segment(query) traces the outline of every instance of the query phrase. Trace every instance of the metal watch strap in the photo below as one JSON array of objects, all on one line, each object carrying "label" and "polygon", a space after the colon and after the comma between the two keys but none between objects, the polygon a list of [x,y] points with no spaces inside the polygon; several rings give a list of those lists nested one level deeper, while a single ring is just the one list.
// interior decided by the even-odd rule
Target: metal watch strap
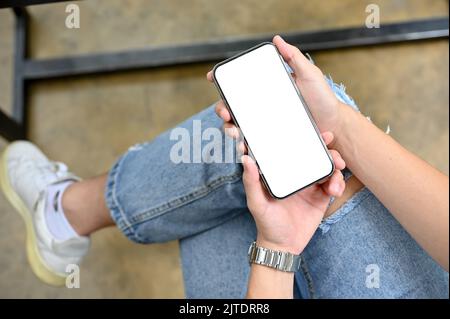
[{"label": "metal watch strap", "polygon": [[248,251],[249,263],[253,263],[266,266],[272,268],[286,272],[295,272],[299,270],[300,266],[301,259],[300,255],[296,255],[288,252],[275,251],[267,248],[257,246],[255,241],[250,246]]}]

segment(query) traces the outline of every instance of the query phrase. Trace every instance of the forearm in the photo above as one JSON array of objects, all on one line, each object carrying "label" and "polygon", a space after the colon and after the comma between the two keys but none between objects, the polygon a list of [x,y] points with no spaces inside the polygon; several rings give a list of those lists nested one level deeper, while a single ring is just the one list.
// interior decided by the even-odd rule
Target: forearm
[{"label": "forearm", "polygon": [[252,263],[247,293],[247,298],[252,299],[292,299],[293,297],[294,273],[290,273],[281,271],[264,266],[255,264]]},{"label": "forearm", "polygon": [[342,120],[335,144],[335,148],[340,152],[351,171],[368,187],[421,246],[439,263],[448,271],[449,227],[449,200],[448,196],[449,186],[448,177],[405,149],[389,136],[380,130],[361,115],[347,107],[342,106]]}]

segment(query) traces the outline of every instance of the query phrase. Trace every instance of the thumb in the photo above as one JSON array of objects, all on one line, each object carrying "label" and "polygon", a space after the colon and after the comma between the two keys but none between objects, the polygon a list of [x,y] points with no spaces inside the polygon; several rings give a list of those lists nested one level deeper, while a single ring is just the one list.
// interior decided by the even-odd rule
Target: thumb
[{"label": "thumb", "polygon": [[247,205],[255,207],[257,205],[263,204],[267,199],[266,195],[265,190],[260,180],[260,177],[257,165],[256,164],[251,157],[247,155],[243,155],[241,159],[243,164],[244,169],[243,176],[243,182],[247,198]]},{"label": "thumb", "polygon": [[293,70],[296,76],[300,79],[305,79],[314,77],[316,74],[315,69],[317,69],[301,52],[298,48],[285,42],[285,40],[278,35],[273,38],[273,42],[276,46],[283,58],[289,65]]}]

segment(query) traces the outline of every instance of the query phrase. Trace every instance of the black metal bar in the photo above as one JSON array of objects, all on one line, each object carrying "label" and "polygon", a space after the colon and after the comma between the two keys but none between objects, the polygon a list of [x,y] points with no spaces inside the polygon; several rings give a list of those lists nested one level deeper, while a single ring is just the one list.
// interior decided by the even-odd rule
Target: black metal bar
[{"label": "black metal bar", "polygon": [[[217,61],[231,56],[238,52],[264,41],[271,40],[271,36],[256,36],[248,38],[235,38],[194,44],[136,50],[123,52],[85,55],[70,57],[25,61],[24,75],[26,79],[34,80],[79,75],[93,74],[185,64]],[[304,51],[313,51],[333,49],[408,41],[449,37],[449,19],[447,17],[381,25],[380,29],[361,27],[309,32],[294,33],[286,34],[284,39],[298,46]]]},{"label": "black metal bar", "polygon": [[14,120],[10,117],[5,114],[1,109],[0,112],[0,135],[8,140],[14,140],[21,139],[25,138],[25,132],[22,125],[20,125]]},{"label": "black metal bar", "polygon": [[44,4],[51,3],[61,2],[70,1],[68,0],[0,0],[0,9],[3,8],[18,7],[22,7],[32,5]]},{"label": "black metal bar", "polygon": [[28,23],[29,17],[25,8],[18,7],[13,9],[15,17],[15,32],[14,57],[13,102],[12,117],[17,123],[19,125],[25,128],[26,107],[27,91],[27,85],[24,76],[24,62],[27,57],[27,45]]},{"label": "black metal bar", "polygon": [[449,34],[449,17],[443,17],[387,24],[381,24],[380,28],[368,28],[364,26],[356,28],[351,28],[319,31],[295,35],[297,34],[286,35],[285,37],[288,42],[292,42],[298,45],[303,51],[315,51],[353,47],[358,46],[377,45],[402,42],[443,38],[448,38]]},{"label": "black metal bar", "polygon": [[[24,8],[15,7],[14,11],[16,19],[14,73],[13,114],[12,119],[0,110],[0,135],[12,140],[25,137],[26,117],[27,81],[79,75],[95,74],[194,63],[210,62],[224,59],[261,42],[270,40],[271,36],[258,36],[247,38],[231,38],[194,44],[136,50],[113,53],[95,54],[61,58],[37,60],[27,59],[27,42],[28,14]],[[298,46],[304,51],[314,51],[409,41],[442,38],[449,38],[449,21],[448,17],[383,25],[378,29],[370,29],[363,27],[285,34],[285,39]],[[22,3],[26,5],[61,1],[42,1],[34,0],[32,1],[4,1],[0,3],[0,7],[6,7],[8,3],[16,5]]]}]

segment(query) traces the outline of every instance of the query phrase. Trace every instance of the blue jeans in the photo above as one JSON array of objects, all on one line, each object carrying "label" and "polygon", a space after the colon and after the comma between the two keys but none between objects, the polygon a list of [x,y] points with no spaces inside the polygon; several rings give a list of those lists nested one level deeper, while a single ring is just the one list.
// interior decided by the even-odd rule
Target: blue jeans
[{"label": "blue jeans", "polygon": [[[245,296],[250,267],[247,260],[247,249],[256,236],[256,229],[254,221],[247,209],[245,195],[241,179],[242,169],[239,163],[174,163],[169,154],[176,142],[171,139],[171,129],[152,141],[131,147],[116,163],[110,171],[106,188],[107,205],[118,228],[132,241],[145,244],[180,239],[181,254],[186,294],[188,298],[241,298]],[[295,274],[294,294],[299,298],[448,298],[448,274],[427,255],[368,189],[364,188],[358,192],[330,217],[325,219],[302,254],[301,270]],[[201,121],[202,131],[211,128],[221,129],[223,123],[215,114],[213,105],[178,126],[193,133],[195,120]],[[343,88],[328,80],[337,97],[351,106],[356,107]],[[213,141],[224,152],[227,138]],[[190,144],[200,143],[202,148],[212,141],[202,140]]]}]

